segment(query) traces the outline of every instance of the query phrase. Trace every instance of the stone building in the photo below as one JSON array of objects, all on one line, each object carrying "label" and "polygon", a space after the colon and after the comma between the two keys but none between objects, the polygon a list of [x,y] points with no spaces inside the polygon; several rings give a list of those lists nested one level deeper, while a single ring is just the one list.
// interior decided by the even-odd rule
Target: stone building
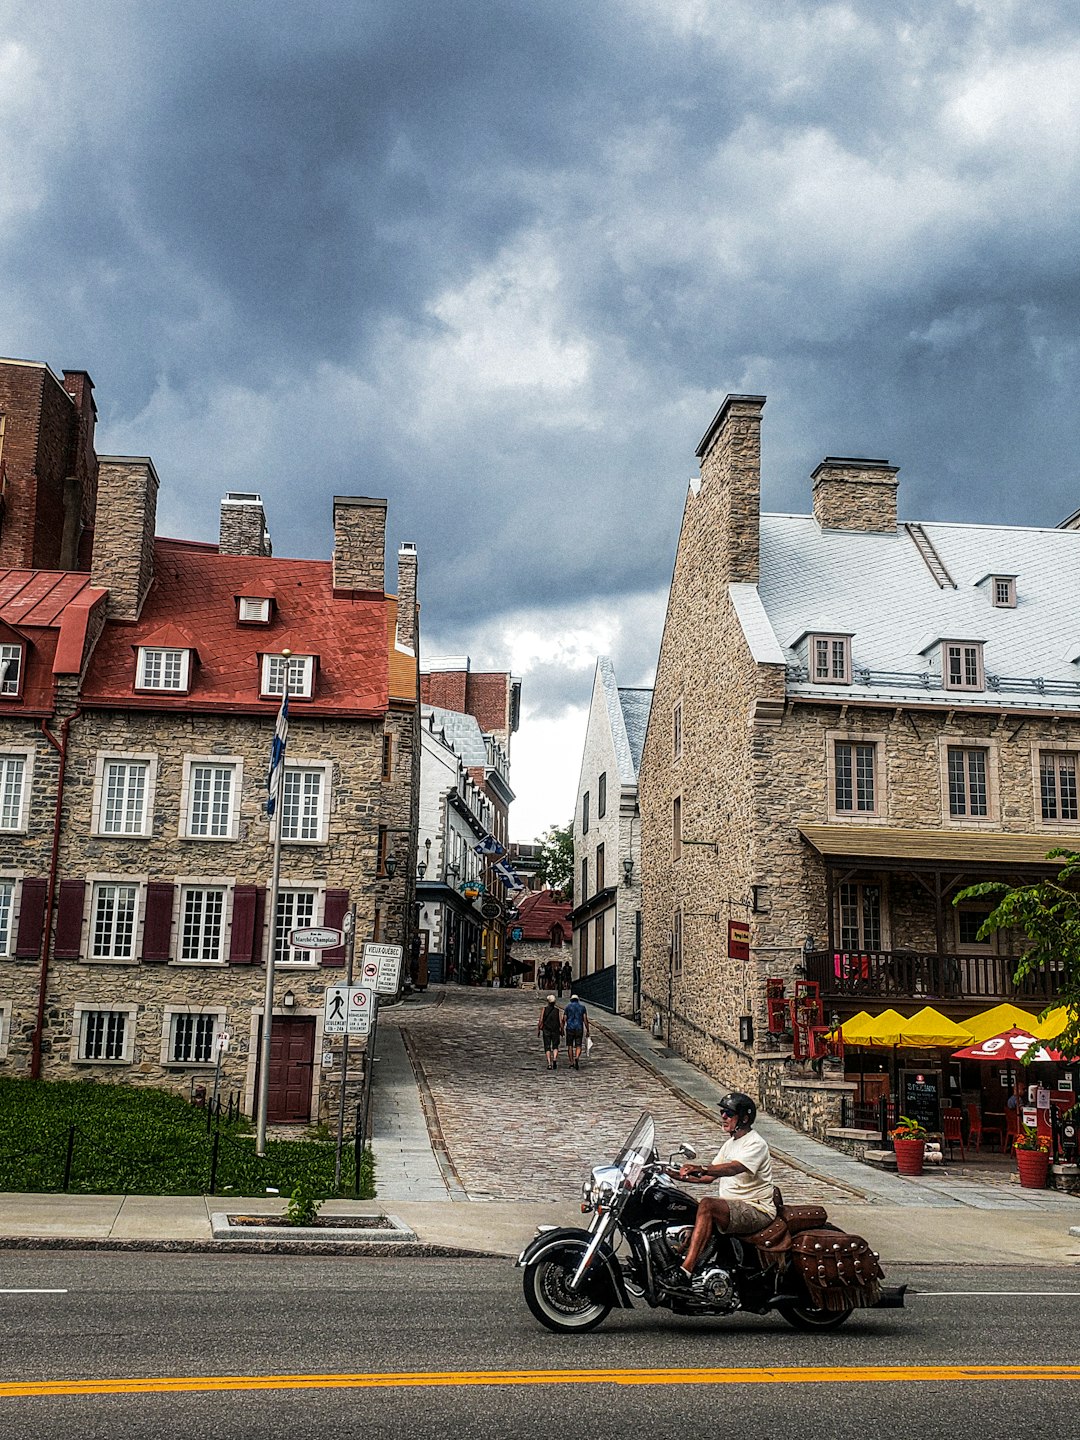
[{"label": "stone building", "polygon": [[574,815],[574,871],[576,904],[571,916],[574,932],[574,977],[589,980],[584,992],[592,1002],[631,1016],[638,1011],[638,969],[641,901],[638,776],[652,693],[649,689],[618,687],[612,660],[602,655],[596,665]]},{"label": "stone building", "polygon": [[514,959],[521,965],[521,984],[539,986],[544,966],[551,962],[561,965],[571,957],[572,933],[569,904],[563,900],[560,892],[545,888],[524,892],[516,898],[517,915],[512,932],[521,936],[513,940],[512,951]]},{"label": "stone building", "polygon": [[[701,470],[686,498],[641,772],[643,895],[642,1011],[680,1052],[817,1131],[834,1119],[843,1080],[830,1087],[799,1062],[813,1046],[813,986],[826,1020],[891,1005],[908,1014],[929,1001],[956,1020],[1003,998],[1027,1000],[1036,1011],[1053,995],[1053,976],[1017,987],[1013,938],[978,939],[986,905],[952,905],[956,892],[977,880],[1031,878],[1053,872],[1046,852],[1080,836],[1076,774],[1080,745],[1080,654],[1075,621],[1080,609],[1080,531],[897,521],[897,468],[881,460],[827,458],[813,473],[811,515],[760,514],[760,433],[764,396],[726,398],[697,450]],[[796,986],[805,996],[792,1025],[782,1021]]]},{"label": "stone building", "polygon": [[[335,498],[333,562],[273,559],[259,496],[227,496],[219,545],[155,538],[158,476],[148,457],[93,457],[76,447],[66,455],[95,480],[68,553],[90,552],[89,571],[0,570],[0,621],[10,684],[0,698],[0,911],[0,1073],[111,1079],[189,1090],[212,1072],[219,1038],[228,1032],[222,1082],[252,1111],[267,951],[273,944],[278,970],[272,1037],[270,1119],[306,1123],[328,1112],[340,1071],[320,1064],[323,988],[341,977],[344,951],[295,952],[287,942],[290,929],[309,924],[335,925],[355,906],[358,935],[410,943],[414,923],[412,866],[387,867],[393,845],[409,857],[415,848],[418,694],[415,550],[402,547],[397,598],[384,590],[385,500]],[[284,686],[291,698],[283,809],[283,861],[277,914],[265,913],[273,841],[265,806],[270,741]],[[46,407],[24,393],[5,414],[5,434],[46,428]],[[51,526],[74,491],[54,486],[37,523]],[[7,469],[9,501],[19,505],[18,476]],[[61,389],[54,378],[37,395]]]}]

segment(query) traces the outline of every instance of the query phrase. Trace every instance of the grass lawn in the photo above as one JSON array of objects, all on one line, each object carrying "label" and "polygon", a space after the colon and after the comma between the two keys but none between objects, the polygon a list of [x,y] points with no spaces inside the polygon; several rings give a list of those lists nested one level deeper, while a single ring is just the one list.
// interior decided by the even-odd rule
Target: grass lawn
[{"label": "grass lawn", "polygon": [[[0,1078],[0,1191],[35,1192],[62,1191],[71,1126],[74,1134],[68,1190],[78,1193],[201,1194],[209,1191],[214,1137],[207,1132],[205,1112],[167,1091],[93,1082],[49,1082]],[[222,1121],[219,1128],[215,1193],[256,1196],[272,1186],[287,1197],[297,1185],[310,1186],[322,1195],[333,1195],[335,1144],[323,1140],[269,1141],[265,1159],[255,1156],[254,1129],[247,1120]],[[347,1142],[342,1155],[342,1195],[353,1197],[353,1145]],[[367,1151],[361,1166],[361,1199],[375,1194],[371,1156]]]}]

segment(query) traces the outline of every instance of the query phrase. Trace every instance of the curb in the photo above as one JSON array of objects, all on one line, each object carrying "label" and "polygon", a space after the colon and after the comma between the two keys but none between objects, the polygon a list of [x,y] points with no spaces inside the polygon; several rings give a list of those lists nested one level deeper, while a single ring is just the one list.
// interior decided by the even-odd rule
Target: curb
[{"label": "curb", "polygon": [[0,1237],[0,1251],[30,1250],[182,1253],[230,1255],[302,1255],[327,1256],[350,1255],[362,1258],[437,1258],[510,1260],[509,1256],[495,1252],[411,1241],[386,1242],[225,1240],[125,1240],[97,1237]]}]

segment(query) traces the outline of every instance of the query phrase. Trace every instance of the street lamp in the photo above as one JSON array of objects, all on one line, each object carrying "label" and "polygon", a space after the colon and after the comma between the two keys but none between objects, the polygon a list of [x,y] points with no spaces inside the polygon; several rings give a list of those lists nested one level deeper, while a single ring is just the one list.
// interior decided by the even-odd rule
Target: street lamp
[{"label": "street lamp", "polygon": [[628,887],[632,885],[632,881],[634,866],[633,858],[629,856],[623,859],[622,864],[624,875],[624,884]]},{"label": "street lamp", "polygon": [[395,876],[398,862],[393,854],[390,854],[385,857],[384,866],[385,872],[388,878],[392,880]]}]

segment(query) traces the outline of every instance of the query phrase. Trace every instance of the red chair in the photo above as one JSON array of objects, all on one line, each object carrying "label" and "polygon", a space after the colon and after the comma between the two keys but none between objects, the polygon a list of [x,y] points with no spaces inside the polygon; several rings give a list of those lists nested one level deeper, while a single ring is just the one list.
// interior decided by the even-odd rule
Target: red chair
[{"label": "red chair", "polygon": [[1013,1147],[1020,1132],[1020,1120],[1018,1108],[1010,1108],[1006,1110],[1006,1128],[1003,1149],[1005,1153]]},{"label": "red chair", "polygon": [[952,1149],[955,1145],[959,1145],[962,1160],[966,1160],[966,1157],[961,1127],[962,1113],[959,1109],[943,1109],[941,1113],[943,1128],[943,1142],[949,1145],[951,1155]]},{"label": "red chair", "polygon": [[[973,1147],[976,1153],[980,1153],[983,1136],[983,1121],[977,1104],[971,1102],[966,1105],[969,1124],[968,1145]],[[987,1138],[992,1136],[1000,1141],[1000,1132],[988,1127]]]}]

